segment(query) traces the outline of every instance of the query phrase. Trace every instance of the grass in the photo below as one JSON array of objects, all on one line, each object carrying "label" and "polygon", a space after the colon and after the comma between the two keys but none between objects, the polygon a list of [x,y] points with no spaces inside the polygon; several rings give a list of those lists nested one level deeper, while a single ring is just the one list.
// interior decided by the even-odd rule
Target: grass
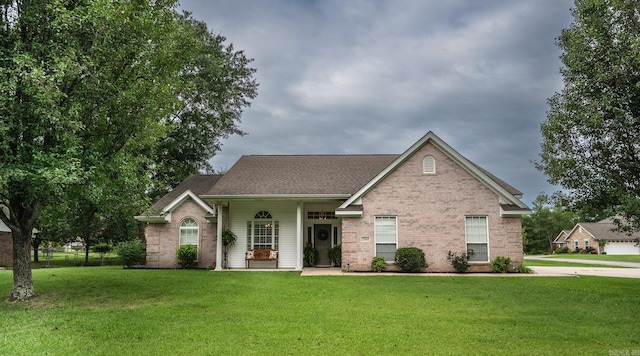
[{"label": "grass", "polygon": [[555,254],[553,255],[546,255],[543,257],[554,258],[579,259],[588,260],[614,261],[617,262],[627,262],[640,263],[640,255],[603,255],[581,254]]},{"label": "grass", "polygon": [[[4,354],[93,355],[133,354],[142,355],[173,354],[211,355],[306,355],[463,354],[511,355],[516,354],[608,354],[610,350],[640,350],[640,338],[635,331],[639,327],[640,299],[638,280],[621,278],[507,277],[502,278],[414,276],[337,276],[300,277],[297,272],[212,272],[197,270],[169,270],[123,269],[119,267],[78,267],[33,270],[34,284],[40,296],[27,303],[0,302],[0,348]],[[0,272],[0,289],[8,296],[12,285],[11,271]]]},{"label": "grass", "polygon": [[586,267],[609,268],[627,268],[625,267],[605,265],[593,263],[588,263],[570,262],[558,261],[551,259],[545,260],[525,260],[524,265],[528,267],[542,266],[555,267]]}]

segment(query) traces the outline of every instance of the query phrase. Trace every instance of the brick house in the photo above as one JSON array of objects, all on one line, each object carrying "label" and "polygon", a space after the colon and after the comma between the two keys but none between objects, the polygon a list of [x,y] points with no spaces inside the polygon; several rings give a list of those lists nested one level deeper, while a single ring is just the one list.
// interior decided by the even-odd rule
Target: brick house
[{"label": "brick house", "polygon": [[8,266],[12,265],[13,259],[13,248],[12,233],[10,229],[3,223],[5,222],[0,221],[0,267]]},{"label": "brick house", "polygon": [[[640,233],[636,232],[630,235],[623,232],[616,231],[616,225],[611,217],[597,222],[581,222],[576,224],[573,229],[559,234],[553,243],[557,246],[562,248],[566,246],[570,251],[583,250],[593,248],[594,252],[600,254],[604,253],[612,255],[636,255],[640,254],[640,248],[637,242],[640,237]],[[604,241],[604,246],[600,246],[600,241]]]},{"label": "brick house", "polygon": [[[430,131],[401,155],[278,155],[242,156],[225,175],[197,175],[189,177],[171,192],[154,204],[152,211],[135,218],[146,223],[147,266],[153,268],[172,268],[177,266],[175,251],[182,244],[188,243],[198,247],[198,267],[220,269],[223,265],[221,234],[224,228],[233,231],[238,238],[236,244],[229,248],[227,259],[229,268],[246,268],[245,260],[248,250],[267,247],[278,250],[280,268],[300,270],[303,266],[303,247],[311,243],[319,253],[316,266],[329,266],[328,250],[337,244],[342,246],[342,269],[369,271],[373,256],[383,256],[391,263],[397,247],[416,246],[424,251],[431,272],[454,271],[447,259],[447,251],[462,252],[474,250],[471,271],[491,271],[491,260],[498,256],[510,257],[514,266],[523,264],[521,217],[531,212],[520,199],[522,193],[465,158]],[[251,263],[252,268],[274,268],[272,261]]]}]

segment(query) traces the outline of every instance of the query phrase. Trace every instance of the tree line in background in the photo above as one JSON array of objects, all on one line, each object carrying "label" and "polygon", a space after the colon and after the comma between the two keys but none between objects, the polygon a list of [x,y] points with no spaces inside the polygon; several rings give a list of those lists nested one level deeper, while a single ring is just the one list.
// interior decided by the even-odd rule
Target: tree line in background
[{"label": "tree line in background", "polygon": [[[165,193],[188,175],[210,167],[207,161],[220,149],[220,139],[243,132],[237,127],[243,110],[258,93],[250,59],[225,42],[225,37],[210,33],[205,24],[192,18],[189,13],[178,13],[176,0],[134,0],[122,1],[100,0],[0,0],[0,183],[0,201],[9,209],[9,215],[0,210],[0,218],[11,228],[13,235],[13,289],[10,300],[25,300],[35,295],[31,276],[30,251],[43,240],[62,241],[79,237],[89,246],[102,241],[114,242],[135,238],[140,233],[132,217],[148,207],[150,201]],[[32,230],[37,227],[40,232],[32,242]]]}]

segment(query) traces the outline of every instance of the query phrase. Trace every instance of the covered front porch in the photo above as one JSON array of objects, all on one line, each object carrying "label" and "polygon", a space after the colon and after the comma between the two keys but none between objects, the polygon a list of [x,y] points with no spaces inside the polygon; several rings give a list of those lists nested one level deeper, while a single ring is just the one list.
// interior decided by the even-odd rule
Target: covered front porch
[{"label": "covered front porch", "polygon": [[341,244],[341,219],[335,214],[335,210],[345,199],[315,197],[304,200],[290,199],[239,199],[214,202],[218,208],[217,221],[217,236],[221,236],[224,229],[230,229],[237,237],[235,244],[227,247],[226,253],[221,239],[217,238],[215,270],[227,269],[276,270],[275,260],[251,260],[247,269],[247,251],[258,249],[269,249],[278,251],[277,269],[302,271],[305,266],[305,246],[311,245],[317,252],[313,267],[326,268],[333,266],[329,253],[332,248]]}]

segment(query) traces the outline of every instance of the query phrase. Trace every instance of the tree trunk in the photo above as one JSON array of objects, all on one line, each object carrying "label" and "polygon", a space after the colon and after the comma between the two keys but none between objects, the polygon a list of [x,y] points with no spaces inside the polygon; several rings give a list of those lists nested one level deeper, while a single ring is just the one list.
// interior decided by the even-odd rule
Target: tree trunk
[{"label": "tree trunk", "polygon": [[21,229],[17,231],[13,231],[13,280],[14,284],[12,293],[9,298],[10,301],[23,301],[35,296],[35,292],[33,288],[32,274],[30,262],[31,238],[31,230]]}]

